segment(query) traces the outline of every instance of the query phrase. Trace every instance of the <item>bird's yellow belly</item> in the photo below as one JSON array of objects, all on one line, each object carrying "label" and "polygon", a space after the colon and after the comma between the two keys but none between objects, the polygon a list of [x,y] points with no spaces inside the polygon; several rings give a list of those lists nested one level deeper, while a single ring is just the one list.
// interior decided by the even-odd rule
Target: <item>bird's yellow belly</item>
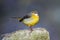
[{"label": "bird's yellow belly", "polygon": [[38,24],[39,19],[37,18],[32,19],[34,18],[27,18],[29,19],[24,19],[23,23],[27,25],[28,26],[34,26],[37,22]]}]

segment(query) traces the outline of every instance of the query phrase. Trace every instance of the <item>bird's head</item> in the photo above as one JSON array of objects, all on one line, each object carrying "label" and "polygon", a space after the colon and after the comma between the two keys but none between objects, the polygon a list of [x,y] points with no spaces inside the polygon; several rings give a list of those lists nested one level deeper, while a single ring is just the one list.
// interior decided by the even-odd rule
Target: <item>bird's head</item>
[{"label": "bird's head", "polygon": [[31,17],[34,16],[38,16],[38,12],[35,10],[31,12],[27,15]]},{"label": "bird's head", "polygon": [[38,16],[38,12],[36,11],[32,11],[31,14],[33,16]]}]

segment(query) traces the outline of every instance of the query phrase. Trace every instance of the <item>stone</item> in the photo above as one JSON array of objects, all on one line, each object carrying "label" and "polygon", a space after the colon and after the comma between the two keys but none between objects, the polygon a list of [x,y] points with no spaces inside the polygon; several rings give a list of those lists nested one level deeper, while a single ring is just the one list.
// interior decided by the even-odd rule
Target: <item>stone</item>
[{"label": "stone", "polygon": [[2,40],[50,40],[50,36],[48,31],[44,28],[33,28],[33,31],[31,33],[30,30],[26,29],[24,30],[20,30],[10,33],[4,34],[4,38],[3,36]]}]

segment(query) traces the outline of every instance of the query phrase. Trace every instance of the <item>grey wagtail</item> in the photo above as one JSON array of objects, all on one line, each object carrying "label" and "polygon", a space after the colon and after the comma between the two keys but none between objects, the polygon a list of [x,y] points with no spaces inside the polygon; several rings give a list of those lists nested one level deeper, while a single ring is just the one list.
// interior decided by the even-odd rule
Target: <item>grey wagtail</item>
[{"label": "grey wagtail", "polygon": [[36,25],[39,21],[39,16],[37,11],[35,11],[37,10],[33,11],[21,18],[19,17],[13,17],[11,18],[16,18],[20,21],[18,22],[22,22],[29,27],[31,31],[33,31],[32,26]]}]

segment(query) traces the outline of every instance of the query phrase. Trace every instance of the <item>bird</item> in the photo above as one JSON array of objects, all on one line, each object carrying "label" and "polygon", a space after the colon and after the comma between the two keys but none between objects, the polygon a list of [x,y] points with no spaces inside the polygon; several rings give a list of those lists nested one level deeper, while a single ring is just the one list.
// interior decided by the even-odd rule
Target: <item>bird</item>
[{"label": "bird", "polygon": [[36,25],[39,21],[40,20],[40,16],[39,16],[37,11],[35,10],[32,11],[21,18],[22,17],[11,17],[14,18],[18,19],[19,22],[21,22],[27,26],[28,26],[31,32],[33,31],[33,28],[32,27]]}]

